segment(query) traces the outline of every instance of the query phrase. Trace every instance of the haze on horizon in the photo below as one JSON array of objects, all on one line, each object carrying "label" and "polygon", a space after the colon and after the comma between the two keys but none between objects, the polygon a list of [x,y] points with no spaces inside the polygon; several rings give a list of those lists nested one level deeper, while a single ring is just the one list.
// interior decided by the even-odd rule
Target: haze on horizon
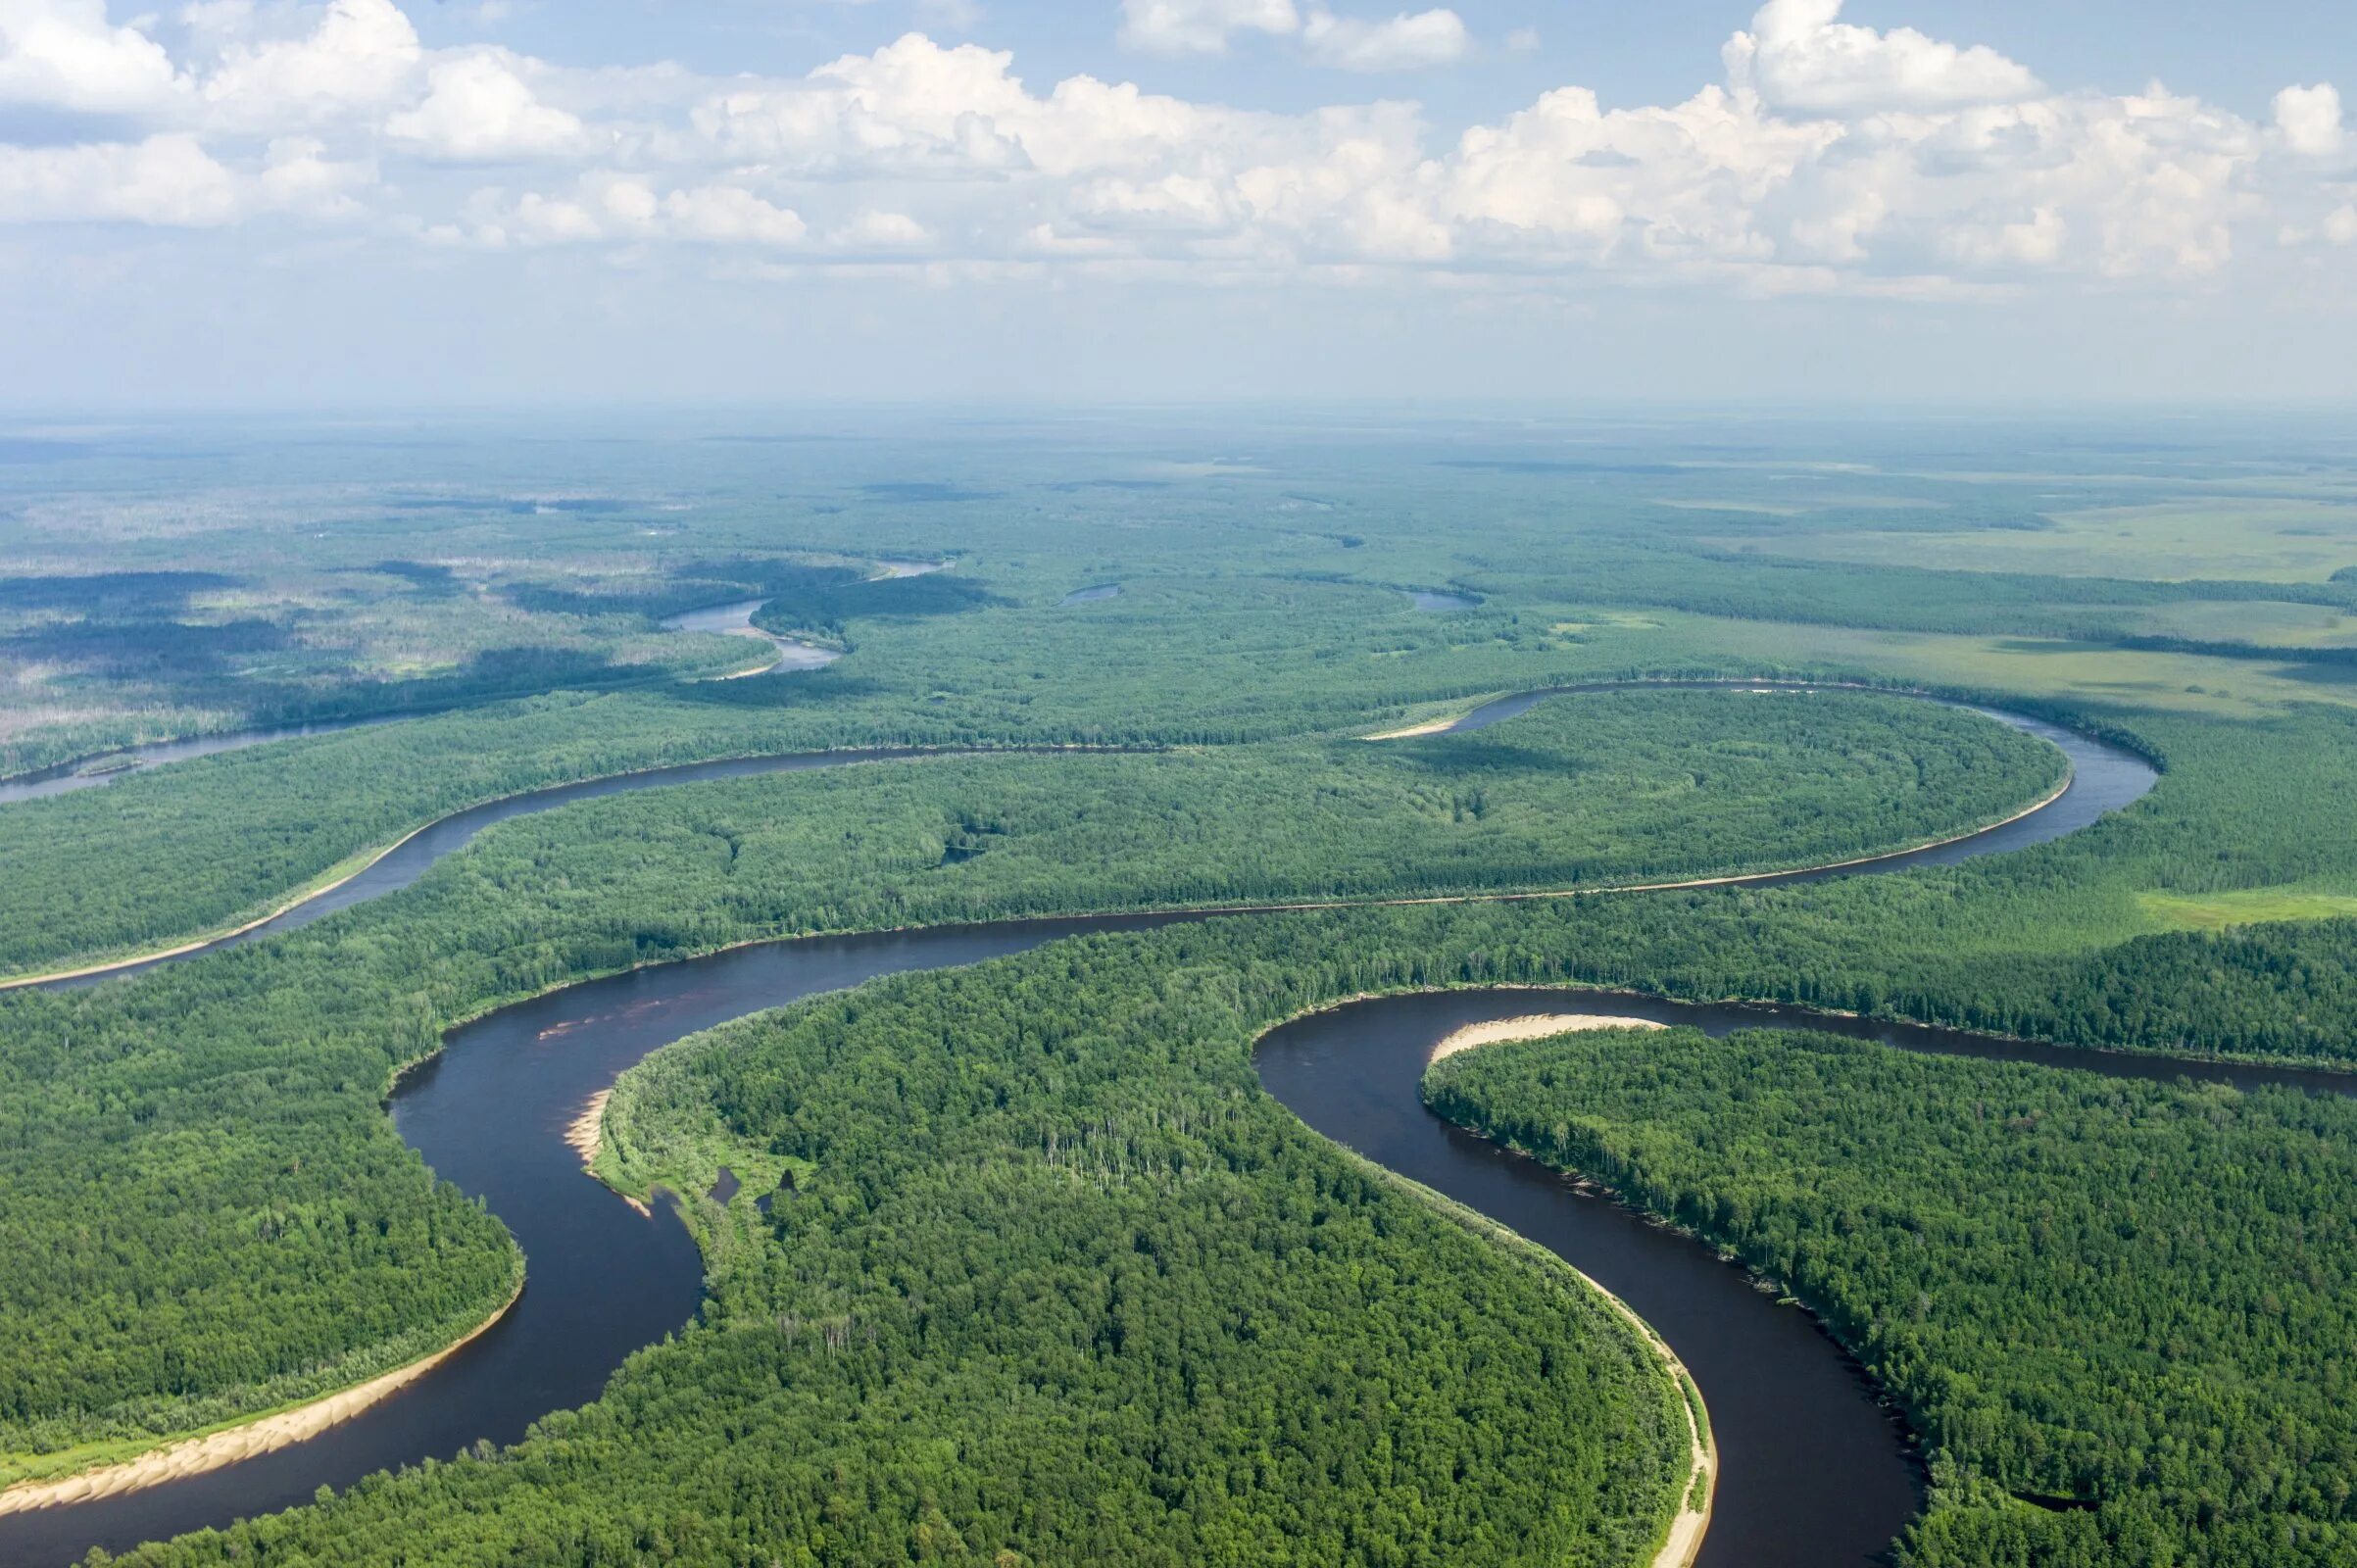
[{"label": "haze on horizon", "polygon": [[147,14],[109,0],[0,0],[0,398],[11,409],[769,399],[1372,397],[1743,400],[2336,400],[2357,358],[2357,135],[2339,86],[2357,80],[2357,27],[2341,5],[1908,0],[1680,0],[1634,14],[1523,0],[736,0],[685,9],[645,0],[199,0]]}]

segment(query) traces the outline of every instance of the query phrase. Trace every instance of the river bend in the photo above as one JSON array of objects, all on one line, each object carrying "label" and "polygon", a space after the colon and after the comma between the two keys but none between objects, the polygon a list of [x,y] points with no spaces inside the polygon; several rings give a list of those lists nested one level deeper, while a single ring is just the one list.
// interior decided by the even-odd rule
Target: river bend
[{"label": "river bend", "polygon": [[[229,1467],[104,1500],[0,1517],[0,1562],[57,1562],[308,1501],[316,1490],[486,1441],[513,1444],[538,1416],[593,1400],[624,1357],[688,1324],[702,1299],[701,1258],[674,1213],[643,1216],[583,1175],[562,1133],[590,1097],[654,1049],[740,1016],[884,975],[968,964],[1084,933],[1145,929],[1237,912],[1201,910],[1022,921],[773,942],[572,985],[452,1030],[441,1054],[405,1076],[390,1107],[397,1128],[438,1174],[480,1198],[509,1226],[528,1259],[528,1288],[507,1317],[417,1383],[319,1437]],[[1439,1118],[1420,1104],[1418,1081],[1433,1045],[1464,1023],[1536,1011],[1642,1016],[1710,1029],[1807,1025],[1917,1049],[2057,1062],[2137,1077],[2202,1076],[2348,1092],[2350,1081],[2331,1074],[2070,1052],[1942,1030],[1765,1007],[1685,1004],[1587,991],[1454,991],[1362,1001],[1285,1024],[1266,1036],[1254,1058],[1266,1089],[1311,1127],[1512,1227],[1600,1281],[1656,1328],[1692,1369],[1711,1409],[1723,1469],[1702,1564],[1827,1567],[1873,1562],[1920,1503],[1920,1467],[1860,1371],[1800,1312],[1778,1305],[1705,1250]],[[606,794],[908,754],[867,753],[704,763],[561,787],[466,810],[424,829],[361,876],[238,940],[292,926],[405,886],[492,822]],[[2057,839],[2142,796],[2158,775],[2136,755],[2033,718],[1991,713],[2065,750],[2073,782],[2054,802],[2006,825],[1947,845],[1845,868],[1773,874],[1752,885],[1943,864]],[[1484,707],[1454,727],[1468,731],[1529,708],[1536,694]]]}]

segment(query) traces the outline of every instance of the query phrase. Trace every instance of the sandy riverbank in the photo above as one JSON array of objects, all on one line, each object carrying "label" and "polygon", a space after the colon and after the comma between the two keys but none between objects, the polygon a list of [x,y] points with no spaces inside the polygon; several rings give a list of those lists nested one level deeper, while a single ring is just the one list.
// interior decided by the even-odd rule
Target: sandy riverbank
[{"label": "sandy riverbank", "polygon": [[1442,718],[1414,725],[1361,737],[1363,741],[1378,742],[1445,733],[1459,722],[1460,718]]},{"label": "sandy riverbank", "polygon": [[54,1480],[20,1483],[0,1492],[0,1515],[82,1502],[121,1494],[218,1469],[308,1440],[380,1402],[428,1373],[498,1324],[521,1296],[520,1285],[515,1295],[462,1339],[440,1350],[362,1384],[288,1410],[170,1446],[135,1459]]},{"label": "sandy riverbank", "polygon": [[603,1117],[613,1092],[610,1088],[593,1095],[580,1113],[566,1127],[564,1141],[580,1156],[584,1169],[594,1165],[602,1144]]},{"label": "sandy riverbank", "polygon": [[[614,1092],[611,1088],[592,1095],[582,1110],[566,1127],[563,1139],[580,1157],[584,1173],[596,1178],[595,1163],[602,1148],[604,1115]],[[618,1191],[615,1196],[643,1216],[652,1217],[651,1205],[639,1199]]]},{"label": "sandy riverbank", "polygon": [[1668,1027],[1662,1023],[1642,1018],[1581,1014],[1531,1014],[1468,1025],[1445,1037],[1436,1045],[1429,1060],[1435,1063],[1462,1053],[1488,1045],[1545,1038],[1566,1033],[1616,1028],[1658,1030]]}]

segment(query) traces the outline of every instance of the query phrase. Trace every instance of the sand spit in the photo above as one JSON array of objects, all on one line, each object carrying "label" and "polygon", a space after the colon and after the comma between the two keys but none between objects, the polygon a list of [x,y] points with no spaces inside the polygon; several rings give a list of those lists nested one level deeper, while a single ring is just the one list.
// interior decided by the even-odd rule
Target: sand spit
[{"label": "sand spit", "polygon": [[[610,1088],[592,1096],[582,1110],[565,1128],[564,1140],[580,1157],[584,1173],[595,1177],[594,1165],[602,1147],[603,1117],[614,1091]],[[652,1218],[652,1206],[636,1198],[617,1192],[615,1196],[643,1216]]]},{"label": "sand spit", "polygon": [[565,1129],[565,1142],[578,1153],[585,1169],[594,1164],[602,1144],[603,1116],[613,1093],[612,1088],[598,1092],[589,1099],[583,1109]]},{"label": "sand spit", "polygon": [[1443,718],[1377,734],[1360,737],[1363,741],[1376,742],[1432,735],[1447,732],[1459,722],[1460,718]]},{"label": "sand spit", "polygon": [[374,1379],[300,1406],[212,1434],[180,1442],[141,1457],[56,1480],[20,1483],[0,1492],[0,1515],[110,1497],[217,1469],[304,1442],[364,1411],[424,1376],[496,1325],[521,1297],[520,1285],[516,1294],[469,1333],[447,1348]]},{"label": "sand spit", "polygon": [[[1690,1452],[1687,1488],[1681,1494],[1678,1512],[1663,1543],[1649,1568],[1692,1568],[1702,1548],[1712,1515],[1720,1467],[1714,1437],[1705,1432],[1695,1405],[1682,1400],[1688,1422]],[[1666,1365],[1683,1392],[1691,1391],[1695,1401],[1700,1399],[1699,1390],[1682,1361],[1653,1329],[1617,1297],[1596,1287],[1611,1306],[1633,1326]],[[1703,1496],[1698,1506],[1693,1500],[1695,1481],[1699,1480]]]},{"label": "sand spit", "polygon": [[1668,1027],[1656,1021],[1631,1017],[1579,1014],[1531,1014],[1469,1025],[1449,1034],[1436,1045],[1429,1061],[1436,1063],[1456,1054],[1488,1045],[1545,1038],[1566,1033],[1616,1028],[1658,1030]]}]

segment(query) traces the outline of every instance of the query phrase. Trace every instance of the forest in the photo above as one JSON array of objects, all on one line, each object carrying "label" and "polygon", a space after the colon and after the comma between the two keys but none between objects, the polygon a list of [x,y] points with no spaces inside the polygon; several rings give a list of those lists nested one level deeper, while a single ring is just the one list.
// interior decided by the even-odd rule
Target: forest
[{"label": "forest", "polygon": [[1591,1291],[1487,1253],[1490,1244],[1307,1134],[1255,1091],[1243,1050],[1266,997],[1163,947],[1105,939],[956,974],[898,981],[728,1027],[633,1084],[623,1122],[668,1122],[796,1157],[816,1173],[759,1224],[760,1241],[718,1254],[703,1324],[633,1362],[599,1405],[550,1420],[510,1461],[459,1460],[363,1489],[332,1506],[135,1554],[137,1563],[362,1562],[396,1529],[409,1561],[462,1563],[562,1558],[988,1563],[1636,1562],[1649,1555],[1685,1469],[1683,1396]]},{"label": "forest", "polygon": [[2038,1066],[1924,1055],[1826,1035],[1751,1031],[1717,1041],[1680,1030],[1640,1036],[1612,1030],[1465,1052],[1434,1066],[1424,1093],[1441,1114],[1562,1169],[1593,1176],[1641,1208],[1733,1251],[1776,1289],[1802,1300],[1892,1395],[1925,1444],[1939,1490],[1901,1552],[1909,1564],[2176,1562],[2242,1565],[2345,1562],[2357,1544],[2348,1477],[2357,1449],[2349,1409],[2357,1232],[2343,1200],[2357,1176],[2357,1101],[2338,1095],[2141,1082]]},{"label": "forest", "polygon": [[[830,905],[859,923],[897,924],[907,907],[1005,915],[1080,906],[1262,902],[1562,887],[1745,872],[1844,858],[1963,832],[2012,814],[2061,781],[2054,749],[1974,715],[1899,699],[1841,693],[1769,697],[1700,691],[1558,698],[1510,724],[1464,736],[1186,750],[1174,756],[945,759],[799,785],[810,804],[876,849],[854,878],[829,858]],[[434,749],[349,735],[202,760],[204,791],[192,800],[181,779],[157,774],[0,814],[0,837],[16,874],[0,892],[0,970],[154,948],[266,912],[311,879],[451,809],[565,777],[603,773],[645,757],[612,732],[527,756],[515,740],[454,767]],[[285,819],[279,795],[289,765],[304,768],[318,801],[298,821]],[[244,823],[234,858],[206,853]],[[183,834],[186,808],[207,816],[204,837]],[[683,744],[675,733],[656,743],[659,758]],[[76,831],[75,823],[104,821],[104,836]],[[1106,887],[1113,866],[1127,897]]]}]

